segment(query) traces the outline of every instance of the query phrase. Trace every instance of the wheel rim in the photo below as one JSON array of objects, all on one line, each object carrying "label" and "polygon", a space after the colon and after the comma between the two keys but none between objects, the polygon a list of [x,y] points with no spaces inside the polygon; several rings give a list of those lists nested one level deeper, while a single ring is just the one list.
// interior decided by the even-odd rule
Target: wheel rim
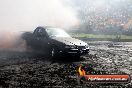
[{"label": "wheel rim", "polygon": [[55,52],[54,51],[54,47],[51,52],[51,56],[53,57]]}]

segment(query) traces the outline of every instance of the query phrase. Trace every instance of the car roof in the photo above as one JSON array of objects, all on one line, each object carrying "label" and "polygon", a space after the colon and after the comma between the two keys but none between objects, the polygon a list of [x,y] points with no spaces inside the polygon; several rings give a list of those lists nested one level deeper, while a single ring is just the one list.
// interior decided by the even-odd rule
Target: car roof
[{"label": "car roof", "polygon": [[45,26],[39,26],[34,30],[44,29],[45,30],[49,28],[49,29],[52,28],[57,28],[57,27]]},{"label": "car roof", "polygon": [[42,29],[51,28],[55,28],[57,27],[45,26],[39,26],[35,29]]}]

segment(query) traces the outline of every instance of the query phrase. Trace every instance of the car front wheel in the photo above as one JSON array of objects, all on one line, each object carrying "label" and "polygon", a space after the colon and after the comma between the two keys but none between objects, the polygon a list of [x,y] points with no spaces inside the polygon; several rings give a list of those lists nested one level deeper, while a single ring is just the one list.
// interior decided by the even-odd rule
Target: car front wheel
[{"label": "car front wheel", "polygon": [[55,48],[52,48],[50,52],[51,59],[52,58],[57,58],[58,52],[59,51]]}]

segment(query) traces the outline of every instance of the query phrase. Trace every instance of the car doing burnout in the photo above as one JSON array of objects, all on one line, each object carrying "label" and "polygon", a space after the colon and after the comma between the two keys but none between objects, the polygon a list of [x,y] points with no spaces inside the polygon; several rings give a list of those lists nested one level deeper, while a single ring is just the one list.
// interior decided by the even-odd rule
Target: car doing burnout
[{"label": "car doing burnout", "polygon": [[89,52],[89,48],[88,44],[80,40],[73,38],[69,35],[63,30],[59,28],[45,27],[37,27],[32,34],[32,32],[25,32],[22,37],[23,37],[24,41],[25,39],[28,46],[29,46],[36,51],[40,51],[45,52],[52,57],[63,56],[68,56],[81,57],[79,56],[84,55],[88,53]]}]

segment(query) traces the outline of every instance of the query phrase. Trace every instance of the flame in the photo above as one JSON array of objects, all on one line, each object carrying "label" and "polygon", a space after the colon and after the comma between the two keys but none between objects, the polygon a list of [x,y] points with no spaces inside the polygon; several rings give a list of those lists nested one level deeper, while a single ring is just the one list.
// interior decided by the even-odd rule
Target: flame
[{"label": "flame", "polygon": [[82,66],[79,66],[79,67],[78,71],[80,76],[82,76],[86,75],[86,72],[83,68],[82,70]]}]

